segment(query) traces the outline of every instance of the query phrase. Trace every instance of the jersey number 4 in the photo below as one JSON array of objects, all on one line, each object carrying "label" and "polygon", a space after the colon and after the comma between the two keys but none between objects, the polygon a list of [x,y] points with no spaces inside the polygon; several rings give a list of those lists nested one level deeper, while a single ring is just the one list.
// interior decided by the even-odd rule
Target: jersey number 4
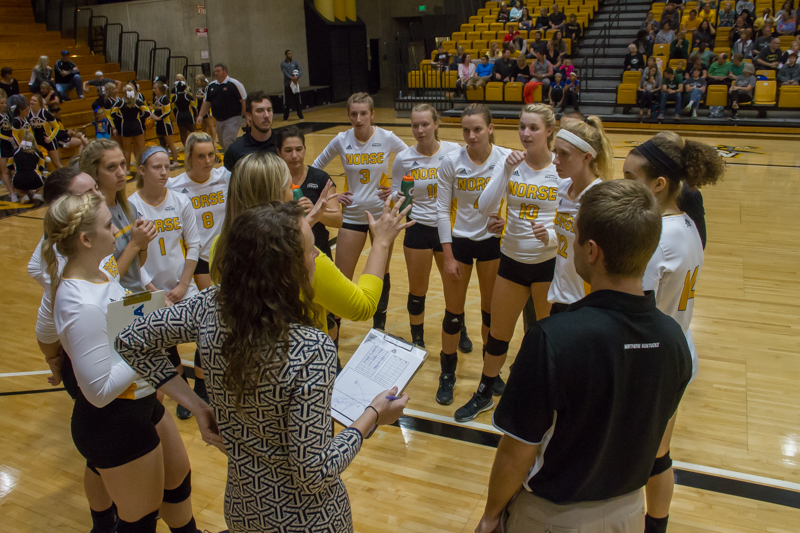
[{"label": "jersey number 4", "polygon": [[678,311],[685,311],[687,308],[689,300],[695,298],[695,286],[699,267],[696,267],[693,272],[687,271],[684,285],[679,304]]}]

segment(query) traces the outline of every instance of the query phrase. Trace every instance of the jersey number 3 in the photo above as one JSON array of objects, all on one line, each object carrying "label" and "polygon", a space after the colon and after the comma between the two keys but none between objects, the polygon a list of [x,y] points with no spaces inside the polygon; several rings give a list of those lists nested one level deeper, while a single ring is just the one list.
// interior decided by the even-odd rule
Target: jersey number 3
[{"label": "jersey number 3", "polygon": [[689,300],[695,298],[695,286],[699,267],[695,267],[694,272],[687,271],[685,282],[681,296],[678,311],[685,311],[687,308]]},{"label": "jersey number 3", "polygon": [[369,169],[363,169],[358,172],[362,176],[359,181],[363,184],[368,184],[370,181],[370,173]]}]

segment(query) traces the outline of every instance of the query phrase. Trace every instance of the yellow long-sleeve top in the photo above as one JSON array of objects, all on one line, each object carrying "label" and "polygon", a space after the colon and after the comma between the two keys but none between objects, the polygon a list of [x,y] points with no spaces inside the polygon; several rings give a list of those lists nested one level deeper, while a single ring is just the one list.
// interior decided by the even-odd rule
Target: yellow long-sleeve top
[{"label": "yellow long-sleeve top", "polygon": [[[327,333],[327,321],[325,317],[328,312],[353,321],[367,321],[375,314],[382,290],[383,279],[369,274],[362,274],[357,284],[350,280],[339,270],[328,256],[320,252],[315,261],[316,269],[312,286],[314,293],[313,303],[322,308],[320,316],[321,322],[318,328]],[[218,236],[214,241],[210,251],[209,264],[213,263]]]}]

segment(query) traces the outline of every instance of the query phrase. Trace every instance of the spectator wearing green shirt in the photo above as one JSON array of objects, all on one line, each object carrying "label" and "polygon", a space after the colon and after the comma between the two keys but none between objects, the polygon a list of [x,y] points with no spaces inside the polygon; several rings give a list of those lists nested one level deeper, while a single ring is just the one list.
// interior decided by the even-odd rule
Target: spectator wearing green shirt
[{"label": "spectator wearing green shirt", "polygon": [[744,62],[744,58],[742,54],[733,54],[732,56],[730,78],[735,80],[738,76],[742,75],[745,64]]},{"label": "spectator wearing green shirt", "polygon": [[683,30],[678,33],[676,38],[670,43],[670,59],[687,59],[689,54],[689,43],[686,38],[686,34]]},{"label": "spectator wearing green shirt", "polygon": [[727,54],[721,53],[717,56],[716,61],[710,63],[707,74],[707,81],[708,85],[727,85],[730,83],[729,79],[729,75],[731,72],[731,63],[727,59]]}]

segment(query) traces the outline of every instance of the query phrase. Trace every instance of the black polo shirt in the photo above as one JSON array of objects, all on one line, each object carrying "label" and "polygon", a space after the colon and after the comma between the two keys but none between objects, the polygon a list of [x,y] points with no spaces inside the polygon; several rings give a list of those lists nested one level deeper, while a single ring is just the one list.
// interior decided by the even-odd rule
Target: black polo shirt
[{"label": "black polo shirt", "polygon": [[[67,83],[72,80],[76,73],[70,72],[76,67],[75,63],[69,61],[59,60],[55,62],[54,74],[55,82],[58,84],[63,84]],[[61,70],[69,72],[66,76],[61,75]]]},{"label": "black polo shirt", "polygon": [[233,78],[228,77],[220,84],[216,79],[207,86],[206,99],[210,104],[213,116],[218,120],[226,120],[242,114],[242,109],[241,100],[246,99],[247,95],[243,85]]},{"label": "black polo shirt", "polygon": [[657,309],[653,291],[640,296],[609,290],[600,290],[571,305],[563,312],[540,321],[527,332],[512,368],[506,388],[493,417],[494,426],[507,435],[529,444],[541,444],[543,456],[529,474],[524,487],[537,496],[559,504],[603,500],[627,494],[644,486],[648,480],[667,423],[676,410],[692,373],[692,361],[685,335],[677,322]]},{"label": "black polo shirt", "polygon": [[[309,166],[304,182],[300,187],[304,197],[308,198],[313,204],[317,203],[325,186],[331,178],[328,173],[315,167]],[[315,245],[322,250],[327,250],[331,248],[328,243],[330,237],[329,232],[325,225],[320,222],[318,222],[311,228],[315,238]]]},{"label": "black polo shirt", "polygon": [[224,158],[224,164],[225,168],[232,172],[236,163],[242,158],[251,153],[258,152],[270,152],[277,153],[276,136],[273,130],[267,141],[260,142],[254,139],[249,132],[238,138],[227,148]]}]

